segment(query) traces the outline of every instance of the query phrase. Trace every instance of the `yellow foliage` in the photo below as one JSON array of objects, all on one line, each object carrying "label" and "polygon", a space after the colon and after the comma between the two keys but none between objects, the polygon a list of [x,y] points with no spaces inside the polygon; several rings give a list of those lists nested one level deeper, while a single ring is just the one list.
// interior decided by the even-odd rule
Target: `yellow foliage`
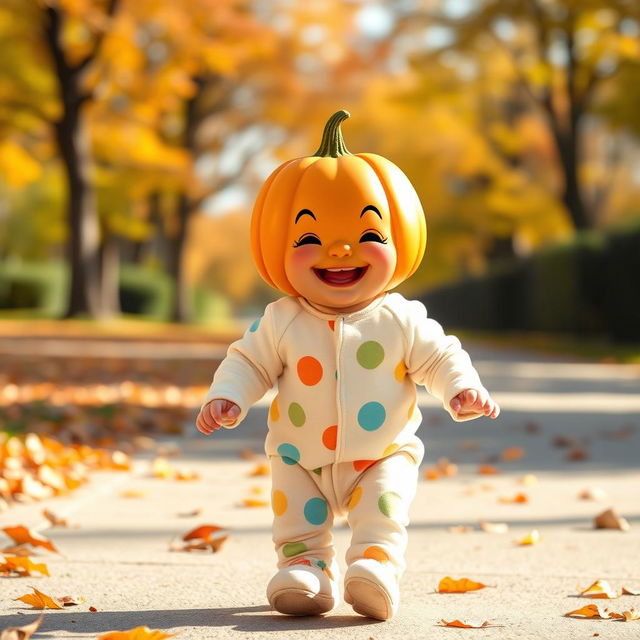
[{"label": "yellow foliage", "polygon": [[0,173],[9,186],[17,188],[21,188],[30,183],[34,182],[40,177],[41,173],[40,165],[19,145],[11,140],[6,140],[0,144]]}]

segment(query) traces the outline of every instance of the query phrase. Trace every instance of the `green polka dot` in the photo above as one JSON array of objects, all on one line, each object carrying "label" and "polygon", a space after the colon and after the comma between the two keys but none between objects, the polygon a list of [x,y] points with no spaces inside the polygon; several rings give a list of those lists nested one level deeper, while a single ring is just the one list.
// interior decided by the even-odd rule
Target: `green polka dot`
[{"label": "green polka dot", "polygon": [[386,418],[386,411],[383,405],[378,402],[373,401],[364,404],[360,409],[358,413],[358,423],[365,431],[374,431],[381,427]]},{"label": "green polka dot", "polygon": [[322,560],[318,560],[320,561],[317,561],[317,565],[322,569],[326,568],[327,567],[326,563]]},{"label": "green polka dot", "polygon": [[323,499],[316,497],[307,500],[304,506],[304,514],[306,521],[313,525],[321,525],[326,521],[328,514],[328,509],[327,502]]},{"label": "green polka dot", "polygon": [[382,362],[384,358],[384,349],[380,343],[375,341],[366,341],[358,348],[356,356],[359,364],[366,369],[373,369],[379,366]]},{"label": "green polka dot", "polygon": [[294,402],[289,405],[288,412],[289,418],[291,422],[294,426],[299,427],[303,426],[306,420],[306,416],[304,411],[300,404]]},{"label": "green polka dot", "polygon": [[308,549],[304,543],[300,542],[294,543],[288,543],[284,545],[282,551],[284,556],[288,558],[299,554],[307,551]]},{"label": "green polka dot", "polygon": [[313,472],[316,474],[320,476],[322,473],[322,468],[320,467],[313,469]]},{"label": "green polka dot", "polygon": [[402,512],[402,498],[397,492],[390,491],[381,495],[378,501],[378,508],[382,514],[389,518],[399,518]]},{"label": "green polka dot", "polygon": [[260,322],[261,318],[257,318],[252,324],[249,329],[250,332],[254,332],[258,329]]},{"label": "green polka dot", "polygon": [[282,443],[277,449],[278,454],[280,455],[283,462],[288,465],[293,465],[297,464],[300,460],[300,453],[298,449],[294,445],[287,443]]}]

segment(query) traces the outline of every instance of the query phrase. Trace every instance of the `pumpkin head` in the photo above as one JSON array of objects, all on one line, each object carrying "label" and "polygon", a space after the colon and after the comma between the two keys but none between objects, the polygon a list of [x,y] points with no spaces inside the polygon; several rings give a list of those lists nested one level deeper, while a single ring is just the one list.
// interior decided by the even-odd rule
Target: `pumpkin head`
[{"label": "pumpkin head", "polygon": [[424,213],[417,194],[408,179],[398,167],[379,155],[367,153],[352,154],[346,149],[340,128],[341,122],[350,115],[343,110],[331,116],[326,125],[320,147],[313,156],[298,158],[284,163],[271,174],[263,186],[254,205],[251,223],[251,241],[254,260],[263,279],[271,286],[291,295],[299,295],[285,273],[285,254],[290,246],[300,214],[304,211],[313,212],[316,222],[334,233],[344,228],[346,233],[360,220],[367,209],[375,209],[390,231],[387,241],[393,243],[397,256],[395,268],[383,290],[392,289],[413,274],[421,262],[426,247],[426,226]]}]

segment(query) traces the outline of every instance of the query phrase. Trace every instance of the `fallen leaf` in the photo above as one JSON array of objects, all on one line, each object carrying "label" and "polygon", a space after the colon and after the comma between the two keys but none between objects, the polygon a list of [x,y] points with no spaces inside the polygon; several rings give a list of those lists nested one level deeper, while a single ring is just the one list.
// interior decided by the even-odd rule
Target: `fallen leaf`
[{"label": "fallen leaf", "polygon": [[575,445],[575,440],[566,436],[558,435],[553,438],[552,442],[553,446],[560,448],[567,447],[571,447]]},{"label": "fallen leaf", "polygon": [[448,627],[465,628],[483,628],[492,625],[487,621],[480,623],[479,622],[465,623],[459,620],[447,621],[441,618],[440,623],[444,626]]},{"label": "fallen leaf", "polygon": [[181,539],[188,543],[184,545],[174,544],[170,545],[170,551],[208,551],[217,552],[228,539],[228,535],[222,535],[223,528],[215,525],[202,525],[185,534]]},{"label": "fallen leaf", "polygon": [[516,542],[522,546],[538,544],[541,540],[541,536],[538,530],[533,530],[523,538]]},{"label": "fallen leaf", "polygon": [[594,583],[585,589],[579,591],[579,595],[583,597],[594,598],[602,598],[611,599],[619,597],[618,593],[614,591],[607,581],[603,580],[596,580]]},{"label": "fallen leaf", "polygon": [[42,513],[46,519],[50,522],[51,526],[67,527],[71,526],[66,518],[62,518],[48,509],[44,509]]},{"label": "fallen leaf", "polygon": [[624,621],[629,621],[640,620],[640,611],[638,611],[634,608],[631,609],[627,611],[623,611],[622,615],[624,619]]},{"label": "fallen leaf", "polygon": [[42,613],[38,618],[31,623],[20,627],[8,627],[1,631],[0,632],[0,640],[28,640],[37,630],[43,619]]},{"label": "fallen leaf", "polygon": [[65,606],[71,606],[80,604],[85,602],[85,598],[81,596],[63,596],[58,600]]},{"label": "fallen leaf", "polygon": [[175,472],[173,466],[169,463],[167,459],[163,457],[157,457],[152,461],[151,468],[151,473],[153,477],[165,479],[173,477]]},{"label": "fallen leaf", "polygon": [[485,475],[498,475],[501,473],[495,466],[487,464],[481,464],[477,470],[478,474]]},{"label": "fallen leaf", "polygon": [[579,446],[571,449],[566,455],[564,459],[568,461],[582,461],[588,459],[590,455],[588,450],[583,447]]},{"label": "fallen leaf", "polygon": [[484,521],[480,521],[479,525],[483,531],[490,533],[503,534],[507,532],[509,528],[507,523],[493,523]]},{"label": "fallen leaf", "polygon": [[613,440],[623,440],[627,439],[634,434],[635,430],[635,426],[630,424],[626,424],[619,427],[618,429],[610,431],[605,431],[601,432],[602,437],[606,439]]},{"label": "fallen leaf", "polygon": [[212,534],[223,530],[223,528],[219,526],[215,525],[202,525],[190,531],[182,537],[182,540],[186,541],[194,539],[199,539],[208,540],[212,539]]},{"label": "fallen leaf", "polygon": [[518,446],[515,446],[504,449],[501,453],[499,458],[503,461],[515,461],[519,460],[523,457],[525,452],[523,448]]},{"label": "fallen leaf", "polygon": [[505,497],[503,496],[498,498],[499,503],[512,503],[521,504],[528,503],[529,499],[527,494],[520,492],[511,497]]},{"label": "fallen leaf", "polygon": [[607,496],[606,492],[599,488],[588,488],[581,491],[578,495],[579,499],[585,500],[589,500],[600,501],[606,498]]},{"label": "fallen leaf", "polygon": [[252,471],[248,475],[252,477],[259,476],[266,476],[270,475],[270,469],[268,463],[261,462],[256,464]]},{"label": "fallen leaf", "polygon": [[185,482],[196,481],[200,479],[200,474],[194,471],[180,468],[175,471],[174,477],[176,480]]},{"label": "fallen leaf", "polygon": [[178,517],[185,518],[195,517],[199,515],[203,512],[203,508],[197,508],[187,512],[182,512],[177,514]]},{"label": "fallen leaf", "polygon": [[242,506],[247,507],[264,507],[269,506],[269,502],[270,501],[256,498],[245,498],[241,503]]},{"label": "fallen leaf", "polygon": [[30,605],[35,608],[40,609],[48,608],[53,609],[62,609],[64,606],[60,598],[50,596],[40,591],[34,587],[30,587],[34,590],[34,594],[26,594],[13,600],[20,600]]},{"label": "fallen leaf", "polygon": [[455,525],[457,526],[452,526],[448,527],[448,532],[456,534],[461,534],[466,533],[473,532],[474,528],[472,526],[462,525]]},{"label": "fallen leaf", "polygon": [[608,509],[595,517],[594,522],[594,528],[609,528],[627,531],[631,528],[628,522],[625,518],[619,516],[613,509]]},{"label": "fallen leaf", "polygon": [[30,530],[24,526],[21,525],[13,527],[4,527],[3,530],[7,535],[13,539],[15,543],[19,545],[24,544],[29,544],[35,547],[43,547],[53,552],[59,553],[58,551],[51,541],[37,533]]},{"label": "fallen leaf", "polygon": [[242,448],[239,453],[240,457],[246,460],[255,460],[257,456],[257,454],[253,451],[249,449],[245,448]]},{"label": "fallen leaf", "polygon": [[111,631],[98,636],[98,640],[161,640],[178,635],[176,634],[168,634],[159,630],[152,630],[145,626],[141,626],[130,630],[124,631]]},{"label": "fallen leaf", "polygon": [[5,558],[0,564],[0,574],[6,573],[7,574],[15,573],[21,576],[31,576],[33,571],[48,576],[50,575],[47,567],[44,563],[34,564],[29,557],[10,556]]},{"label": "fallen leaf", "polygon": [[564,614],[566,617],[595,618],[608,619],[612,617],[620,617],[620,614],[613,613],[603,606],[596,604],[590,604],[576,610],[568,612]]},{"label": "fallen leaf", "polygon": [[447,458],[443,457],[438,460],[436,466],[437,470],[444,476],[451,477],[457,475],[458,471],[458,466]]},{"label": "fallen leaf", "polygon": [[622,594],[626,595],[639,596],[640,594],[640,590],[634,589],[630,589],[626,587],[622,586]]},{"label": "fallen leaf", "polygon": [[478,590],[491,586],[465,578],[463,578],[456,580],[448,576],[440,580],[437,590],[438,593],[461,593]]},{"label": "fallen leaf", "polygon": [[423,475],[424,478],[428,480],[436,480],[440,478],[441,478],[441,474],[439,470],[435,467],[430,467],[425,470],[425,471]]}]

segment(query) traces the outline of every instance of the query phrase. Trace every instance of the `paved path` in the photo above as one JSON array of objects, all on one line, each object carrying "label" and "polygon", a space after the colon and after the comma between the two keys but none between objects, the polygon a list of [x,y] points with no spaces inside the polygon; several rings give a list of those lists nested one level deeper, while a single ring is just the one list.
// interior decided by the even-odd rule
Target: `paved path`
[{"label": "paved path", "polygon": [[[95,474],[93,483],[71,497],[53,499],[46,505],[81,525],[70,529],[47,529],[41,515],[42,505],[19,505],[0,515],[0,527],[21,523],[38,528],[57,544],[63,556],[47,555],[51,578],[0,579],[0,627],[27,623],[35,617],[24,604],[12,600],[33,585],[52,595],[81,594],[87,602],[73,609],[47,612],[37,638],[94,638],[107,631],[144,625],[179,633],[179,639],[326,639],[391,640],[475,637],[500,638],[621,639],[640,638],[640,623],[568,619],[561,614],[593,601],[574,597],[578,586],[586,587],[600,577],[616,587],[640,588],[640,368],[632,366],[589,364],[476,347],[470,349],[487,385],[504,407],[499,420],[454,424],[429,397],[420,396],[425,422],[420,432],[427,447],[426,468],[443,455],[459,463],[459,475],[435,481],[421,480],[412,509],[407,572],[402,584],[403,601],[397,618],[383,624],[356,615],[344,604],[323,618],[290,618],[271,612],[263,592],[275,563],[270,534],[270,508],[241,508],[237,505],[258,486],[268,496],[268,479],[248,476],[255,463],[240,458],[240,449],[261,450],[267,406],[265,401],[253,409],[242,428],[205,437],[191,431],[175,442],[183,452],[173,463],[200,472],[200,482],[181,483],[149,477],[149,460],[140,457],[133,473]],[[171,538],[204,523],[228,526],[231,538],[219,553],[206,555],[169,552]],[[474,593],[455,595],[436,595],[434,588],[444,575],[472,578],[497,587]],[[593,516],[612,505],[632,524],[630,532],[592,529]],[[495,463],[503,473],[497,476],[478,476],[478,461],[495,460],[506,447],[523,447],[521,460]],[[436,625],[441,618],[488,621],[500,626],[476,630],[447,629]],[[589,457],[573,463],[564,459],[569,449],[552,446],[558,436],[573,440]],[[481,520],[509,522],[507,535],[481,533],[476,524]],[[606,603],[613,610],[640,609],[640,597],[626,596]],[[608,495],[602,502],[578,500],[577,493],[588,487],[602,488]],[[544,537],[538,546],[521,547],[513,543],[535,527]],[[529,504],[502,504],[497,499],[523,491],[529,494]],[[348,529],[338,525],[335,539],[341,558],[348,542]],[[473,533],[450,534],[449,525],[472,525]],[[526,473],[537,475],[538,483],[525,487],[517,481]],[[180,518],[177,513],[201,507],[204,511],[196,518]],[[146,496],[135,499],[121,497],[124,489],[142,490]]]}]

